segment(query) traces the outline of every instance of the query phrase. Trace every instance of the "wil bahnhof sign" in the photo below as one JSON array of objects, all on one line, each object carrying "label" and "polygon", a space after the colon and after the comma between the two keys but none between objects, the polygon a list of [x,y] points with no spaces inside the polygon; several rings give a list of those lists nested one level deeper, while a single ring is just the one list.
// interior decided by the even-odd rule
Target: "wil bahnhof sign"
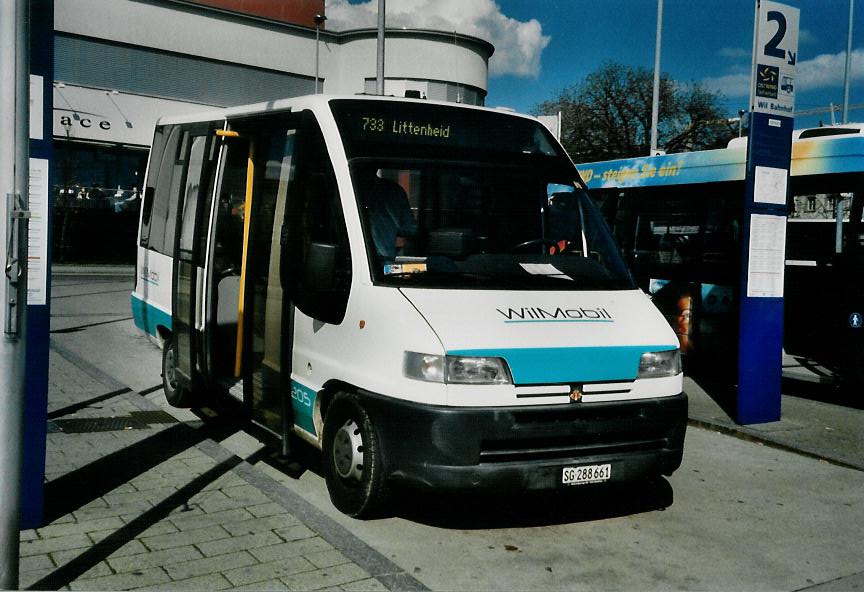
[{"label": "wil bahnhof sign", "polygon": [[759,0],[757,4],[750,103],[750,122],[747,150],[746,187],[742,228],[739,334],[738,345],[738,388],[736,404],[736,422],[745,424],[780,420],[784,304],[783,297],[787,206],[798,49],[799,9],[772,1]]}]

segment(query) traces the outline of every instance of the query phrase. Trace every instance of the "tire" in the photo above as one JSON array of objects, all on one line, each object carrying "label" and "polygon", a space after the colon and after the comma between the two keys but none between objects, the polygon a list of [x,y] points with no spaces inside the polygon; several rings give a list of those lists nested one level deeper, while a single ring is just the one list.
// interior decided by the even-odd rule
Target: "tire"
[{"label": "tire", "polygon": [[188,390],[179,386],[176,379],[176,350],[173,338],[169,336],[163,341],[162,360],[162,380],[164,393],[167,401],[171,406],[181,408],[187,408],[192,407],[193,401],[192,393]]},{"label": "tire", "polygon": [[389,496],[384,477],[384,457],[378,437],[371,419],[356,397],[343,393],[338,393],[330,405],[325,416],[323,439],[323,470],[330,498],[335,507],[348,516],[360,519],[366,519],[380,516]]}]

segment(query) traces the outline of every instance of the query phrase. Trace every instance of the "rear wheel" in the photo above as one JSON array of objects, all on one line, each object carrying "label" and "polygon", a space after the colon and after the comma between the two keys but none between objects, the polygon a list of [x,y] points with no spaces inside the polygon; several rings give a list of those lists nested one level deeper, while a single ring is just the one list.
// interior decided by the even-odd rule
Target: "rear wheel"
[{"label": "rear wheel", "polygon": [[346,515],[357,518],[369,518],[380,514],[388,496],[383,471],[383,453],[373,423],[365,410],[355,397],[344,393],[338,393],[329,406],[324,423],[323,446],[323,469],[329,493],[334,506]]},{"label": "rear wheel", "polygon": [[172,336],[168,336],[163,343],[162,368],[163,389],[167,402],[174,407],[183,408],[191,407],[193,403],[193,394],[187,389],[180,386],[177,380],[176,371],[176,363],[177,355],[175,343]]}]

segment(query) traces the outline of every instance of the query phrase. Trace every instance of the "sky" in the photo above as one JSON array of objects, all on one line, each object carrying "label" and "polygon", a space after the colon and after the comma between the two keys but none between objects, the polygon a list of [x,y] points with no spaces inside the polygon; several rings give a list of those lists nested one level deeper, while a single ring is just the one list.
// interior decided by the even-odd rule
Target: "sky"
[{"label": "sky", "polygon": [[[543,101],[554,99],[564,88],[578,83],[606,62],[612,61],[653,70],[657,9],[657,0],[386,0],[387,26],[427,28],[464,33],[486,39],[497,48],[489,63],[488,106],[505,106],[527,113]],[[679,82],[698,82],[724,95],[721,106],[730,118],[748,105],[755,0],[664,0],[660,70]],[[796,116],[796,128],[831,123],[830,104],[842,107],[849,6],[849,0],[786,0],[782,2],[800,9],[796,110],[826,109],[823,113]],[[335,31],[375,25],[378,0],[326,0],[328,28]],[[864,104],[864,1],[857,0],[853,22],[852,69],[849,105]],[[849,111],[849,121],[864,122],[864,108]],[[834,116],[839,123],[843,115],[838,111]]]}]

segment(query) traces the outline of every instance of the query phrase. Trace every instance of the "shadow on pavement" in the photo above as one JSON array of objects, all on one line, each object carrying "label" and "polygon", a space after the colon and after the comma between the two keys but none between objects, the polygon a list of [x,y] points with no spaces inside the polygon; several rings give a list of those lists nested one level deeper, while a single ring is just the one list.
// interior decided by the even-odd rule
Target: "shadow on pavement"
[{"label": "shadow on pavement", "polygon": [[[571,487],[553,491],[508,493],[431,491],[394,486],[389,508],[382,511],[380,518],[395,517],[440,528],[470,530],[542,526],[593,521],[666,509],[674,503],[673,488],[663,477],[618,484]],[[323,478],[320,453],[305,441],[292,441],[292,453],[290,469],[271,448],[258,459],[296,480],[307,470]],[[303,467],[296,472],[296,465]]]},{"label": "shadow on pavement", "polygon": [[674,503],[672,487],[666,479],[658,478],[629,483],[595,486],[582,486],[548,492],[534,492],[514,494],[473,494],[469,493],[451,494],[403,489],[394,492],[393,516],[440,528],[467,530],[521,527],[534,527],[595,521],[647,512],[664,510]]},{"label": "shadow on pavement", "polygon": [[736,402],[737,386],[730,381],[717,376],[718,375],[708,372],[695,372],[688,375],[701,388],[722,410],[728,417],[733,418],[737,416]]},{"label": "shadow on pavement", "polygon": [[196,429],[184,424],[177,424],[47,483],[45,487],[45,523],[49,524],[124,484],[170,458],[208,438],[223,439],[238,430],[236,424],[215,422]]},{"label": "shadow on pavement", "polygon": [[[175,509],[188,502],[190,498],[200,492],[204,487],[213,482],[243,461],[238,457],[232,457],[197,477],[162,501],[119,529],[103,539],[74,559],[41,579],[27,589],[34,590],[57,590],[69,584],[88,571],[150,527],[164,519]],[[159,435],[170,431],[166,430]]]},{"label": "shadow on pavement", "polygon": [[828,384],[815,383],[799,380],[784,378],[782,382],[782,393],[786,395],[847,407],[864,411],[864,398],[860,395],[864,389],[864,385],[857,385],[850,383]]}]

